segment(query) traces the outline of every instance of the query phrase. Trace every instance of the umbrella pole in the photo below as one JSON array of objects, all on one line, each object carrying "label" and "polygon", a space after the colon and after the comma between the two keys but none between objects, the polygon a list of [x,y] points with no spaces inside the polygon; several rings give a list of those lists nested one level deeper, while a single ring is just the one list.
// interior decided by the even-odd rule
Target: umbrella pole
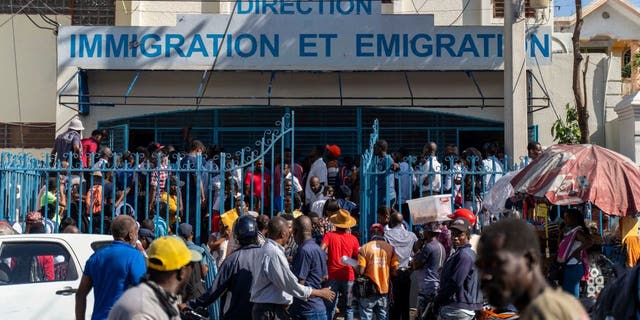
[{"label": "umbrella pole", "polygon": [[603,214],[601,209],[599,209],[599,231],[601,238],[603,235]]},{"label": "umbrella pole", "polygon": [[523,197],[523,212],[522,217],[523,215],[524,220],[527,220],[527,204],[526,197]]},{"label": "umbrella pole", "polygon": [[546,258],[550,258],[549,239],[549,221],[548,217],[546,218],[545,219],[545,234],[546,248],[545,250]]}]

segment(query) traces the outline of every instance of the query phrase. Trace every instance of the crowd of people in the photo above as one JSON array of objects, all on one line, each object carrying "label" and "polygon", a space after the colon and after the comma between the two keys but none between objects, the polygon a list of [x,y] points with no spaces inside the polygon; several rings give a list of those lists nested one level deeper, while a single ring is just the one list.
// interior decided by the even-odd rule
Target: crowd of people
[{"label": "crowd of people", "polygon": [[[95,130],[89,139],[79,139],[83,124],[76,118],[56,140],[53,161],[63,167],[85,167],[84,174],[51,176],[38,196],[43,209],[28,214],[25,233],[81,232],[90,233],[111,232],[115,241],[105,249],[99,250],[87,261],[76,297],[76,317],[84,320],[87,294],[93,289],[95,298],[92,319],[178,319],[186,315],[213,312],[221,319],[334,319],[339,313],[346,319],[410,319],[410,305],[416,305],[415,319],[473,319],[485,309],[486,303],[519,313],[523,319],[587,319],[586,313],[578,301],[580,281],[588,271],[586,254],[594,242],[580,210],[567,209],[558,228],[556,268],[557,278],[551,278],[534,228],[524,220],[511,218],[480,227],[481,197],[506,170],[496,144],[486,144],[484,154],[472,147],[459,154],[456,146],[448,145],[439,159],[436,143],[428,143],[414,163],[403,147],[389,157],[388,144],[380,139],[373,145],[379,171],[385,174],[374,187],[377,201],[375,223],[360,228],[358,162],[343,155],[338,145],[319,146],[302,162],[292,162],[293,153],[287,149],[271,171],[261,158],[246,170],[224,171],[224,177],[216,176],[218,147],[208,147],[185,134],[190,150],[184,154],[155,142],[119,158],[100,143],[107,133]],[[407,200],[432,194],[453,194],[456,209],[447,219],[409,228]],[[475,177],[455,173],[475,165],[489,173]],[[535,159],[543,150],[536,142],[528,145],[529,159]],[[412,286],[419,292],[416,301],[411,301]],[[550,279],[557,280],[563,290],[555,289]],[[443,170],[453,174],[434,174]],[[358,230],[369,230],[366,236]]]}]

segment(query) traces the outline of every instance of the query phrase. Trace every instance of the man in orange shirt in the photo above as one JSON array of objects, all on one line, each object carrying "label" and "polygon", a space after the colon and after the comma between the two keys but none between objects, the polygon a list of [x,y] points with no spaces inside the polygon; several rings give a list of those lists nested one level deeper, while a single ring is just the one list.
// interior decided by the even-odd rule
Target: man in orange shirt
[{"label": "man in orange shirt", "polygon": [[358,272],[368,278],[373,284],[371,291],[362,293],[358,298],[360,309],[360,319],[365,320],[373,319],[375,314],[377,320],[387,320],[387,316],[388,306],[387,295],[389,291],[390,274],[396,272],[399,264],[398,258],[393,247],[384,240],[384,227],[380,224],[373,224],[370,228],[371,241],[361,247],[358,258]]}]

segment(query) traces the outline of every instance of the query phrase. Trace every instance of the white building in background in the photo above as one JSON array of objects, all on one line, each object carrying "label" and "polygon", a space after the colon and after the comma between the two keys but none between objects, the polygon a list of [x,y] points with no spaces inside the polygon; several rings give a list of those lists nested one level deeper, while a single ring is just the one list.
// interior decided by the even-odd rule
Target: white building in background
[{"label": "white building in background", "polygon": [[[499,0],[455,1],[403,0],[380,4],[373,1],[352,1],[339,8],[332,2],[277,2],[276,6],[260,6],[245,0],[235,7],[233,2],[118,1],[110,9],[115,26],[133,26],[126,30],[103,26],[85,29],[61,28],[58,38],[49,30],[38,29],[23,15],[15,16],[16,26],[23,34],[16,43],[16,53],[24,65],[54,71],[57,86],[51,87],[51,78],[34,76],[35,70],[17,80],[22,100],[35,100],[29,104],[7,99],[6,110],[21,110],[21,117],[13,113],[2,122],[21,123],[42,121],[55,124],[57,133],[65,129],[68,121],[79,114],[87,129],[107,128],[112,131],[110,143],[117,149],[132,149],[153,140],[182,147],[182,129],[189,125],[200,140],[225,146],[230,151],[251,143],[287,111],[296,110],[296,148],[301,154],[318,144],[340,144],[344,154],[358,154],[367,143],[369,128],[375,118],[380,120],[381,134],[393,148],[404,146],[417,153],[426,141],[480,147],[486,142],[504,141],[503,77],[500,41],[505,3]],[[632,40],[624,31],[640,23],[635,9],[621,0],[600,1],[585,10],[584,45],[589,48],[589,67],[586,74],[592,142],[625,152],[627,143],[621,141],[614,108],[625,94],[635,90],[621,78],[624,43]],[[570,37],[571,20],[553,18],[553,2],[549,9],[527,9],[527,25],[534,35],[527,66],[528,108],[516,111],[528,119],[530,137],[548,146],[554,143],[549,130],[557,115],[563,117],[565,104],[574,102],[571,87],[572,59]],[[228,19],[232,30],[248,35],[222,44],[222,57],[210,73],[215,40],[220,45]],[[7,73],[0,76],[7,97],[17,95],[15,77]],[[609,46],[600,46],[603,10],[611,17],[607,23]],[[4,43],[14,43],[5,24],[0,30]],[[4,46],[0,51],[11,63],[13,46]],[[69,24],[74,15],[54,16],[62,24]],[[276,53],[273,35],[277,32],[280,37]],[[322,57],[328,51],[326,44],[331,45],[332,58]],[[432,44],[430,54],[424,46],[411,44]],[[468,33],[474,44],[465,43]],[[32,86],[41,86],[41,90],[28,90]],[[136,60],[124,55],[137,54]],[[18,147],[15,143],[0,146]],[[399,47],[391,47],[397,39]]]}]

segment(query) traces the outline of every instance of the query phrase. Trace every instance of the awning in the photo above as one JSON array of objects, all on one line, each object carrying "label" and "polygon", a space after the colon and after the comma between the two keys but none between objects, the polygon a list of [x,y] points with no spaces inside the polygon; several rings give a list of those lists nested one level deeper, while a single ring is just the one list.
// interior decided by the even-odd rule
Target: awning
[{"label": "awning", "polygon": [[[423,71],[407,72],[385,71],[350,72],[341,71],[329,72],[304,72],[282,71],[261,72],[201,71],[133,71],[111,70],[81,70],[73,76],[59,92],[59,104],[85,109],[91,106],[142,106],[147,105],[193,107],[235,106],[319,106],[323,107],[340,106],[433,107],[444,108],[476,108],[503,107],[503,71]],[[549,107],[549,97],[544,91],[531,89],[538,81],[528,72],[529,112]],[[70,86],[77,79],[79,86]]]}]

